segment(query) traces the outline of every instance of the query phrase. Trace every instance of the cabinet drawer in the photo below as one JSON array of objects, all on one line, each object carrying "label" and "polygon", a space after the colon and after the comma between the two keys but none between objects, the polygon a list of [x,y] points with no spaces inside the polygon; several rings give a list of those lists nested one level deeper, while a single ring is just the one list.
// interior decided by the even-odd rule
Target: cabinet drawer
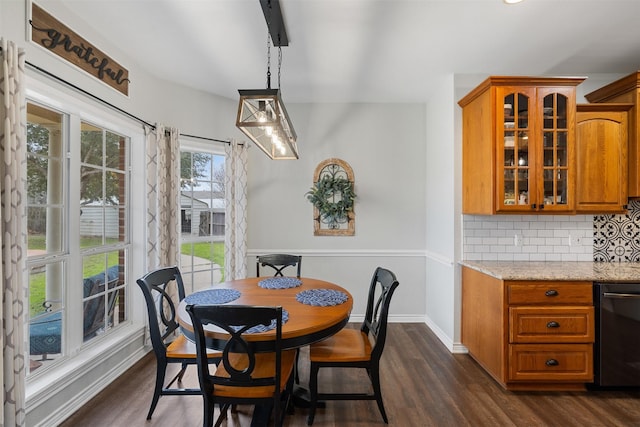
[{"label": "cabinet drawer", "polygon": [[513,344],[509,346],[510,357],[509,370],[509,381],[570,381],[593,382],[593,344],[541,344],[537,345],[527,344]]},{"label": "cabinet drawer", "polygon": [[594,308],[586,306],[561,306],[543,307],[521,306],[509,308],[509,337],[511,343],[592,343],[594,339]]},{"label": "cabinet drawer", "polygon": [[566,305],[570,304],[593,305],[593,287],[592,282],[548,282],[524,281],[518,282],[514,281],[509,283],[507,289],[507,296],[508,304],[512,305],[535,304],[559,304]]}]

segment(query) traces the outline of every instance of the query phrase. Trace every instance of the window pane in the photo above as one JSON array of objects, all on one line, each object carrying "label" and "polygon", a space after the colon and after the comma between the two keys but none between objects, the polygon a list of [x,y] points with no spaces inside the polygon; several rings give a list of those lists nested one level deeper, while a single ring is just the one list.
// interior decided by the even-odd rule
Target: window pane
[{"label": "window pane", "polygon": [[225,222],[224,183],[224,156],[203,152],[192,152],[182,151],[181,156],[181,256],[180,265],[187,293],[209,287],[224,280],[224,244]]},{"label": "window pane", "polygon": [[83,122],[81,126],[81,162],[85,164],[90,164],[98,166],[103,166],[104,162],[103,149],[103,131],[102,129],[87,123]]},{"label": "window pane", "polygon": [[[83,261],[84,278],[82,282],[83,302],[83,340],[86,341],[107,331],[125,318],[124,302],[124,292],[119,292],[124,287],[124,251],[112,251],[106,253],[84,256]],[[116,307],[119,308],[115,317]]]},{"label": "window pane", "polygon": [[28,248],[30,256],[59,252],[63,249],[64,237],[63,228],[64,214],[64,199],[65,195],[63,182],[65,174],[64,167],[63,114],[29,103],[27,107],[27,197]]},{"label": "window pane", "polygon": [[83,302],[83,341],[88,341],[107,332],[126,319],[125,288],[124,274],[126,266],[126,247],[129,243],[129,236],[127,224],[128,172],[128,138],[108,130],[97,127],[87,123],[82,123],[81,148],[83,155],[81,169],[81,187],[80,246],[82,251],[83,269],[82,288]]},{"label": "window pane", "polygon": [[63,331],[64,287],[64,262],[52,262],[47,264],[33,265],[29,269],[29,353],[31,357],[30,372],[42,366],[43,362],[53,360],[62,354]]}]

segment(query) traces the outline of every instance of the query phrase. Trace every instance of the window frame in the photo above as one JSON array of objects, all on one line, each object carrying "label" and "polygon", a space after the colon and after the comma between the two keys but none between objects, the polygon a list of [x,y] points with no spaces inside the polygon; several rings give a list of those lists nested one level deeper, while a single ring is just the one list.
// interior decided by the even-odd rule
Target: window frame
[{"label": "window frame", "polygon": [[[71,234],[71,224],[79,224],[80,200],[73,200],[74,195],[80,195],[80,123],[87,122],[124,136],[128,137],[128,165],[125,172],[128,176],[127,224],[129,240],[124,246],[127,253],[124,277],[125,283],[126,319],[108,333],[83,343],[82,328],[83,318],[82,293],[74,292],[70,286],[64,286],[63,292],[65,303],[66,318],[63,322],[63,353],[45,369],[38,369],[27,376],[27,398],[56,383],[62,384],[71,372],[92,357],[97,357],[106,350],[117,351],[113,344],[120,343],[136,331],[146,327],[143,311],[136,308],[143,306],[144,302],[141,295],[133,289],[135,285],[135,277],[142,275],[145,267],[144,246],[146,230],[146,201],[144,193],[146,178],[145,167],[133,168],[133,164],[145,165],[145,137],[143,127],[138,123],[124,117],[118,113],[81,97],[74,96],[33,77],[26,76],[26,101],[64,113],[66,122],[65,172],[68,178],[65,199],[68,207],[64,223],[66,230],[64,240],[66,245],[62,253],[53,256],[66,260],[65,275],[66,282],[72,277],[82,277],[82,253],[79,243],[79,230],[75,230],[76,235]],[[28,323],[25,328],[25,342],[29,337]],[[35,259],[27,260],[27,266]],[[28,279],[27,268],[24,279]]]},{"label": "window frame", "polygon": [[[184,152],[200,152],[220,156],[226,159],[226,154],[223,143],[213,142],[180,135],[180,155]],[[195,286],[190,284],[195,280],[195,275],[208,272],[212,279],[216,274],[213,269],[207,270],[199,270],[194,272],[183,267],[180,260],[179,264],[182,271],[185,282],[185,286],[187,294],[194,290],[198,290]],[[198,237],[189,239],[190,242],[204,242],[209,241],[212,236]],[[183,243],[188,243],[183,240],[182,227],[180,232],[179,247],[182,248]],[[221,265],[219,270],[224,274],[225,265]],[[223,243],[226,243],[226,229],[223,235]],[[226,214],[226,206],[225,208],[225,216]],[[192,285],[193,289],[189,288]]]}]

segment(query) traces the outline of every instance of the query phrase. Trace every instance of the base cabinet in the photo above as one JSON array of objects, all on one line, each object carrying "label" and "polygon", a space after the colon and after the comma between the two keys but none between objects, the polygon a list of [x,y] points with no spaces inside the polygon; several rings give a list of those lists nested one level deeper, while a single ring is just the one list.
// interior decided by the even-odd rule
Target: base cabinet
[{"label": "base cabinet", "polygon": [[511,344],[509,348],[509,381],[546,382],[552,383],[577,382],[591,382],[593,378],[592,344]]},{"label": "base cabinet", "polygon": [[467,267],[462,267],[462,342],[468,349],[471,356],[505,388],[511,390],[571,390],[584,389],[586,383],[593,383],[593,346],[595,331],[592,283],[579,281],[564,282],[542,281],[514,281],[498,279]]}]

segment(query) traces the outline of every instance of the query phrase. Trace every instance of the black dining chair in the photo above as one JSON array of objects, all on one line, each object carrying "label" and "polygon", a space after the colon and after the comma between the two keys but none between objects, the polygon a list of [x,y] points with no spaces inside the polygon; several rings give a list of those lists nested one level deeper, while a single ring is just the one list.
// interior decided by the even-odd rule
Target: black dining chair
[{"label": "black dining chair", "polygon": [[[310,345],[310,403],[307,424],[312,426],[314,419],[318,400],[376,400],[379,409],[385,423],[388,421],[381,394],[379,366],[386,339],[389,307],[392,295],[399,284],[394,273],[389,270],[379,267],[375,271],[370,284],[365,319],[360,329],[343,329],[334,335],[322,341]],[[374,393],[318,393],[318,374],[320,368],[366,368]]]},{"label": "black dining chair", "polygon": [[[179,333],[179,325],[176,318],[176,306],[170,295],[171,287],[175,285],[180,302],[185,296],[184,286],[179,267],[168,267],[157,269],[148,273],[137,281],[146,301],[150,336],[157,365],[154,392],[147,419],[151,418],[160,397],[166,395],[201,395],[200,388],[171,388],[175,381],[180,385],[187,366],[196,364],[196,346],[183,335]],[[182,365],[180,370],[177,374],[166,386],[164,385],[167,367],[171,363],[178,363]],[[222,356],[220,352],[208,351],[207,356],[208,363],[218,363]]]},{"label": "black dining chair", "polygon": [[[198,375],[202,392],[204,406],[203,427],[213,426],[214,405],[219,404],[221,413],[216,426],[223,419],[229,406],[247,404],[273,408],[274,425],[282,426],[292,388],[292,374],[296,351],[282,349],[282,307],[233,306],[223,305],[187,305],[186,310],[190,315],[196,340]],[[211,374],[206,356],[208,338],[204,330],[206,325],[213,325],[227,332],[229,336],[220,342],[223,357],[215,372]],[[275,340],[261,343],[258,349],[247,336],[274,326],[276,331]],[[254,418],[252,425],[267,426],[268,419],[258,420]],[[270,410],[261,412],[267,419]]]},{"label": "black dining chair", "polygon": [[296,277],[300,278],[301,274],[301,266],[302,256],[287,254],[266,254],[257,256],[256,263],[256,273],[257,277],[261,277],[261,267],[269,267],[274,270],[273,276],[284,276],[283,271],[288,267],[295,267],[297,272]]}]

